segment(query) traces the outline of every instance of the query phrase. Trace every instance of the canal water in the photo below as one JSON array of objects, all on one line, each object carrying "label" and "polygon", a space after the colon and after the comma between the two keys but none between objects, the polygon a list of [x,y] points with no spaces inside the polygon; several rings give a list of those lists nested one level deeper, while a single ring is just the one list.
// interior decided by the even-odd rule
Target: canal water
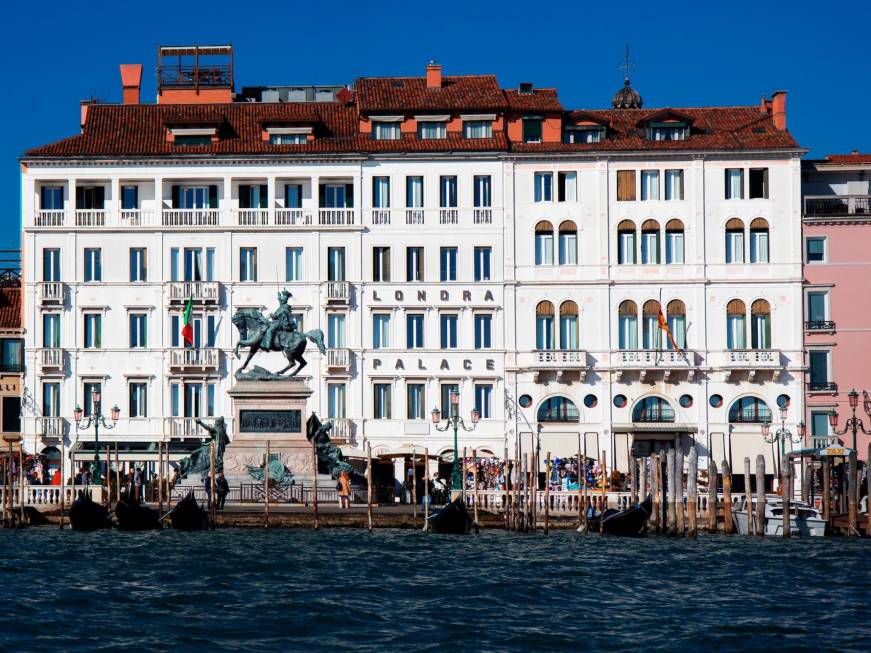
[{"label": "canal water", "polygon": [[466,537],[428,535],[409,531],[220,530],[212,533],[157,532],[141,534],[113,532],[83,533],[36,528],[22,531],[0,531],[2,606],[0,650],[7,651],[383,651],[733,651],[751,649],[767,651],[868,651],[871,647],[871,546],[868,541],[840,539],[759,540],[745,537],[701,537],[696,541],[666,538],[616,539],[565,532],[526,536],[495,532]]}]

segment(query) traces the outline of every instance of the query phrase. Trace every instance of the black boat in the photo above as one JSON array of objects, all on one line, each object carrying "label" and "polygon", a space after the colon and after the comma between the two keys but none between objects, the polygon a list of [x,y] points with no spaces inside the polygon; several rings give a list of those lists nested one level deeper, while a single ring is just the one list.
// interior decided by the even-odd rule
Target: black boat
[{"label": "black boat", "polygon": [[193,531],[194,530],[207,530],[209,527],[209,517],[207,512],[200,507],[193,495],[193,491],[190,491],[184,498],[179,501],[169,514],[170,522],[173,529]]},{"label": "black boat", "polygon": [[70,523],[73,529],[80,530],[94,530],[111,528],[111,523],[108,510],[103,506],[94,502],[89,491],[79,491],[78,495],[71,507],[69,513]]},{"label": "black boat", "polygon": [[433,532],[443,534],[469,534],[472,524],[472,520],[461,497],[459,497],[436,511],[432,515],[428,517],[429,527]]},{"label": "black boat", "polygon": [[161,525],[160,516],[158,511],[141,504],[138,501],[130,499],[127,495],[123,495],[115,508],[115,516],[118,522],[118,526],[120,530],[131,531],[140,531],[161,529]]},{"label": "black boat", "polygon": [[603,513],[587,517],[587,529],[591,532],[600,532],[604,534],[633,537],[640,535],[651,513],[652,507],[652,499],[650,494],[644,501],[624,510],[608,509]]}]

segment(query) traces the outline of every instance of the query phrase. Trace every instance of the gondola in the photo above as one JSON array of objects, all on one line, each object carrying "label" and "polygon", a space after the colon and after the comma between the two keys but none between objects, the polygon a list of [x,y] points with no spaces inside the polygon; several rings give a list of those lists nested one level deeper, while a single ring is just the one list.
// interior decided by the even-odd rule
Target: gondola
[{"label": "gondola", "polygon": [[587,517],[587,531],[619,536],[634,537],[640,535],[652,511],[652,499],[649,494],[644,501],[624,510],[608,509],[602,513]]},{"label": "gondola", "polygon": [[115,516],[118,522],[119,530],[132,531],[156,530],[161,528],[160,516],[158,511],[141,504],[135,500],[131,500],[128,495],[123,495],[115,508]]},{"label": "gondola", "polygon": [[433,532],[443,534],[469,534],[472,524],[472,520],[461,497],[459,497],[436,511],[428,519],[429,527]]},{"label": "gondola", "polygon": [[207,530],[209,527],[209,520],[208,513],[200,507],[193,495],[193,491],[190,491],[184,498],[180,500],[169,514],[170,522],[173,529],[193,531],[194,530]]},{"label": "gondola", "polygon": [[94,530],[111,528],[111,523],[108,510],[102,505],[93,502],[90,492],[86,491],[80,491],[72,505],[69,512],[70,523],[72,528],[78,530]]}]

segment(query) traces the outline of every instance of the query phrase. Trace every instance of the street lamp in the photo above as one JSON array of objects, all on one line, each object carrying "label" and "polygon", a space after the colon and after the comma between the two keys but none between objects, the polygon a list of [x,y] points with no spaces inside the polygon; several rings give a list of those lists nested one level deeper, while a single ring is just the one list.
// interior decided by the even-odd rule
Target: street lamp
[{"label": "street lamp", "polygon": [[[857,434],[859,430],[864,434],[871,435],[871,430],[866,430],[861,419],[856,416],[856,410],[858,405],[859,393],[853,388],[848,394],[849,404],[852,411],[852,417],[848,418],[843,430],[838,431],[837,427],[838,419],[838,414],[835,410],[829,414],[829,423],[836,435],[843,435],[850,431],[852,432],[853,440],[853,450],[857,452]],[[868,404],[866,403],[866,411]]]},{"label": "street lamp", "polygon": [[94,461],[91,465],[91,472],[92,482],[96,484],[101,484],[101,480],[99,466],[99,428],[101,424],[107,429],[113,429],[120,416],[120,410],[116,404],[111,410],[111,423],[108,422],[101,412],[101,391],[95,391],[92,395],[92,412],[87,418],[87,422],[82,423],[84,412],[80,405],[76,405],[74,412],[74,418],[78,429],[86,430],[93,424],[95,431],[95,446]]},{"label": "street lamp", "polygon": [[781,427],[772,434],[769,420],[762,423],[762,436],[766,443],[773,444],[780,441],[780,459],[775,461],[778,475],[780,472],[779,465],[785,454],[785,443],[787,439],[796,445],[804,440],[806,428],[804,421],[799,422],[797,426],[797,433],[793,434],[793,432],[786,428],[785,424],[788,413],[788,406],[781,406],[779,411],[781,423]]},{"label": "street lamp", "polygon": [[441,411],[437,408],[432,409],[432,421],[437,431],[445,432],[452,427],[454,435],[454,460],[451,477],[453,490],[458,491],[462,490],[462,478],[459,465],[458,434],[459,427],[469,432],[474,430],[480,418],[480,411],[475,407],[471,412],[471,427],[467,426],[459,414],[459,390],[450,390],[450,415],[445,418],[445,423],[444,427],[440,427],[441,417]]}]

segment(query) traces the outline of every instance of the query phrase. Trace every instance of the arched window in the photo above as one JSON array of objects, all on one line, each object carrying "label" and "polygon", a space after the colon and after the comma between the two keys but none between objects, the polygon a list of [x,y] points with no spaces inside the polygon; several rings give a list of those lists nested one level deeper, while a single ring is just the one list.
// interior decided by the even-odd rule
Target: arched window
[{"label": "arched window", "polygon": [[672,219],[667,222],[666,227],[666,239],[665,243],[666,259],[666,264],[683,264],[685,261],[685,249],[684,226],[680,220],[676,219]]},{"label": "arched window", "polygon": [[620,350],[635,350],[638,348],[637,337],[637,307],[634,301],[626,300],[620,304],[618,311],[619,347]]},{"label": "arched window", "polygon": [[554,307],[552,303],[548,301],[541,301],[536,308],[536,348],[539,350],[550,350],[554,349]]},{"label": "arched window", "polygon": [[750,263],[769,263],[769,227],[767,221],[762,218],[754,218],[750,224]]},{"label": "arched window", "polygon": [[745,325],[746,313],[746,308],[744,302],[739,299],[734,299],[727,304],[727,348],[731,350],[739,350],[746,349],[746,329]]},{"label": "arched window", "polygon": [[579,346],[578,317],[578,305],[573,301],[569,300],[563,302],[560,306],[560,350],[576,350]]},{"label": "arched window", "polygon": [[771,422],[772,416],[771,411],[764,401],[755,397],[747,397],[738,398],[730,407],[728,416],[730,423],[758,423]]},{"label": "arched window", "polygon": [[650,219],[645,221],[642,225],[641,234],[641,260],[642,264],[660,264],[660,248],[659,243],[660,235],[659,231],[660,227],[658,221]]},{"label": "arched window", "polygon": [[726,224],[726,230],[725,234],[726,238],[725,244],[726,250],[726,263],[744,263],[744,223],[738,218],[732,218]]},{"label": "arched window", "polygon": [[573,221],[567,220],[560,224],[558,233],[559,241],[559,265],[576,265],[578,261],[577,258],[578,254],[577,227]]},{"label": "arched window", "polygon": [[553,225],[548,221],[539,221],[535,228],[535,265],[552,265],[554,261],[553,254]]},{"label": "arched window", "polygon": [[540,406],[537,413],[537,422],[577,422],[579,419],[579,413],[575,404],[570,400],[561,396],[556,396],[546,399]]},{"label": "arched window", "polygon": [[771,334],[770,305],[766,300],[760,299],[753,302],[751,306],[751,345],[752,349],[771,349]]},{"label": "arched window", "polygon": [[648,350],[657,350],[661,349],[661,330],[658,319],[660,308],[658,301],[654,300],[649,300],[643,304],[643,349]]},{"label": "arched window", "polygon": [[636,264],[636,225],[630,220],[624,220],[618,224],[618,264]]},{"label": "arched window", "polygon": [[658,397],[645,397],[638,402],[633,409],[632,416],[633,422],[674,422],[675,418],[674,410],[666,400]]},{"label": "arched window", "polygon": [[[686,309],[683,301],[676,299],[669,302],[667,306],[667,322],[673,338],[678,347],[682,350],[686,348]],[[674,349],[674,345],[670,339],[667,339],[667,349]]]}]

